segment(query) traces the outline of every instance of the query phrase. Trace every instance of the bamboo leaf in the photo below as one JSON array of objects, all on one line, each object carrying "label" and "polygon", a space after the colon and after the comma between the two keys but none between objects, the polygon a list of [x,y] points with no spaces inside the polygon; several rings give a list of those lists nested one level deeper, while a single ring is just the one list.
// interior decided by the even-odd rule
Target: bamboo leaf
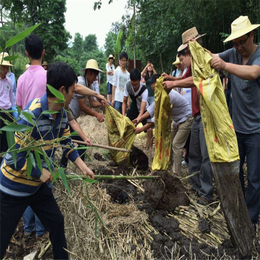
[{"label": "bamboo leaf", "polygon": [[4,57],[4,60],[8,61],[12,61],[20,57],[17,55],[13,56],[8,56]]},{"label": "bamboo leaf", "polygon": [[[8,145],[9,148],[13,147],[15,144],[14,136],[14,132],[12,131],[8,132],[6,132],[7,141]],[[17,165],[17,155],[15,151],[13,151],[9,153],[12,155],[12,158],[14,162],[15,168]]]},{"label": "bamboo leaf", "polygon": [[35,168],[36,166],[35,160],[33,155],[30,151],[29,156],[29,157],[33,167]]},{"label": "bamboo leaf", "polygon": [[65,101],[63,94],[48,84],[47,85],[47,86],[51,93],[60,100]]},{"label": "bamboo leaf", "polygon": [[10,124],[10,125],[2,127],[0,130],[8,132],[13,131],[24,131],[29,130],[33,127],[25,125]]},{"label": "bamboo leaf", "polygon": [[60,112],[58,111],[56,111],[46,110],[42,112],[42,115],[47,114],[55,114]]},{"label": "bamboo leaf", "polygon": [[28,28],[22,32],[18,34],[6,42],[5,49],[10,47],[23,39],[33,32],[39,25],[40,27],[40,22],[39,24],[32,26]]},{"label": "bamboo leaf", "polygon": [[63,168],[59,167],[57,171],[58,172],[61,179],[65,187],[69,194],[70,195],[71,195],[67,180],[66,176],[64,172]]},{"label": "bamboo leaf", "polygon": [[31,114],[25,111],[21,111],[21,114],[33,125],[34,125],[33,118],[34,116]]},{"label": "bamboo leaf", "polygon": [[31,175],[32,169],[32,163],[29,156],[26,158],[27,164],[27,169],[26,167],[27,173],[27,179],[29,179]]},{"label": "bamboo leaf", "polygon": [[38,153],[38,149],[35,148],[34,152],[37,164],[37,165],[39,168],[42,173],[42,164],[39,152]]}]

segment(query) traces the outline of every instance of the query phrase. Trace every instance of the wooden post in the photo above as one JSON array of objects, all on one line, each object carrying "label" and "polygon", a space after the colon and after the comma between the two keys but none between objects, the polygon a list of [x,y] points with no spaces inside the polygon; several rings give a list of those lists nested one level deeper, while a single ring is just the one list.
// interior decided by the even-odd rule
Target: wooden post
[{"label": "wooden post", "polygon": [[248,257],[252,255],[253,242],[255,235],[252,223],[250,219],[240,181],[239,180],[239,161],[228,163],[211,163],[212,167],[213,174],[215,181],[217,190],[221,203],[221,205],[232,240],[239,250],[240,254],[244,257]]}]

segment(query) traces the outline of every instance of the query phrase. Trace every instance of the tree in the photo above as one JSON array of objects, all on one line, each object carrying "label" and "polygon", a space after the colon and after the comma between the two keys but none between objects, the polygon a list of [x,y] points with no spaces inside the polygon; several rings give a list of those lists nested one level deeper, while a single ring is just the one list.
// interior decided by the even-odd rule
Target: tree
[{"label": "tree", "polygon": [[10,11],[10,18],[15,25],[17,22],[23,23],[27,27],[39,23],[43,24],[34,32],[41,37],[44,43],[45,53],[45,60],[51,61],[57,53],[61,52],[67,48],[67,42],[70,37],[69,33],[65,29],[64,25],[65,21],[65,17],[64,14],[66,10],[66,0],[47,0],[43,1],[37,0],[18,0],[14,1],[10,0],[3,0],[3,8]]}]

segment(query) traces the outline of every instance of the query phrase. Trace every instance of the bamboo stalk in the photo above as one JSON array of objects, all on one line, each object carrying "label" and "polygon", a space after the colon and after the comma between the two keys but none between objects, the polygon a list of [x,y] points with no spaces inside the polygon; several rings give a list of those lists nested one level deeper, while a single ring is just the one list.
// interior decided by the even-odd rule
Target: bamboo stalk
[{"label": "bamboo stalk", "polygon": [[[158,179],[161,177],[159,176],[130,176],[112,175],[95,175],[94,178],[96,180],[101,180],[106,179],[110,180],[117,179],[151,179],[153,180]],[[67,179],[86,179],[90,177],[87,175],[66,175]]]},{"label": "bamboo stalk", "polygon": [[[96,147],[107,149],[112,150],[116,150],[124,152],[129,152],[129,153],[132,151],[124,148],[122,148],[116,147],[104,145],[98,144],[93,144],[93,142],[91,146]],[[73,139],[71,140],[75,143],[88,145],[87,144],[87,143],[83,141]]]}]

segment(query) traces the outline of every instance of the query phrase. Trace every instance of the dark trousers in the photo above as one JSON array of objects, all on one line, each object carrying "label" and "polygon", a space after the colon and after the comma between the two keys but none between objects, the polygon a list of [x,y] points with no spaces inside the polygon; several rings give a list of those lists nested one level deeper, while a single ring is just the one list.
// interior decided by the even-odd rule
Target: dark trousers
[{"label": "dark trousers", "polygon": [[[68,163],[68,158],[63,154],[61,159],[60,166],[64,168],[66,168]],[[77,150],[79,154],[81,159],[84,161],[86,149],[81,149]],[[76,136],[72,136],[72,140],[73,139],[81,141],[85,141],[78,135],[74,135]],[[75,132],[71,126],[70,127],[70,133]],[[79,147],[86,147],[86,145],[78,144]]]},{"label": "dark trousers", "polygon": [[200,173],[190,178],[191,183],[193,189],[197,191],[199,195],[208,199],[208,200],[212,200],[213,193],[212,176],[212,171],[208,153],[206,143],[201,117],[197,116],[193,121],[190,138],[189,157],[189,173],[191,174],[195,172],[199,171]]},{"label": "dark trousers", "polygon": [[7,248],[11,238],[25,209],[30,205],[41,221],[46,229],[50,232],[50,238],[53,248],[53,253],[54,259],[68,259],[68,253],[62,248],[67,248],[66,240],[64,230],[64,219],[62,214],[58,206],[50,188],[46,184],[42,184],[39,188],[36,193],[30,196],[26,197],[16,197],[8,195],[0,191],[0,229],[0,247],[1,249],[0,254],[1,260],[4,256]]},{"label": "dark trousers", "polygon": [[[6,152],[8,149],[8,145],[7,141],[6,132],[4,131],[3,130],[1,134],[0,132],[0,153],[2,152]],[[5,123],[3,119],[4,119],[9,121],[11,122],[14,120],[5,113],[0,111],[0,118],[1,116],[0,121],[0,128],[4,127],[6,125]],[[3,158],[0,155],[0,165]],[[1,118],[3,118],[2,120]]]},{"label": "dark trousers", "polygon": [[[252,223],[255,224],[258,222],[258,218],[260,210],[260,133],[254,134],[243,134],[236,132],[238,143],[240,159],[240,179],[243,191],[245,195],[246,201],[247,206]],[[245,156],[247,161],[247,171],[248,185],[245,191],[245,187],[243,165],[245,161]]]}]

